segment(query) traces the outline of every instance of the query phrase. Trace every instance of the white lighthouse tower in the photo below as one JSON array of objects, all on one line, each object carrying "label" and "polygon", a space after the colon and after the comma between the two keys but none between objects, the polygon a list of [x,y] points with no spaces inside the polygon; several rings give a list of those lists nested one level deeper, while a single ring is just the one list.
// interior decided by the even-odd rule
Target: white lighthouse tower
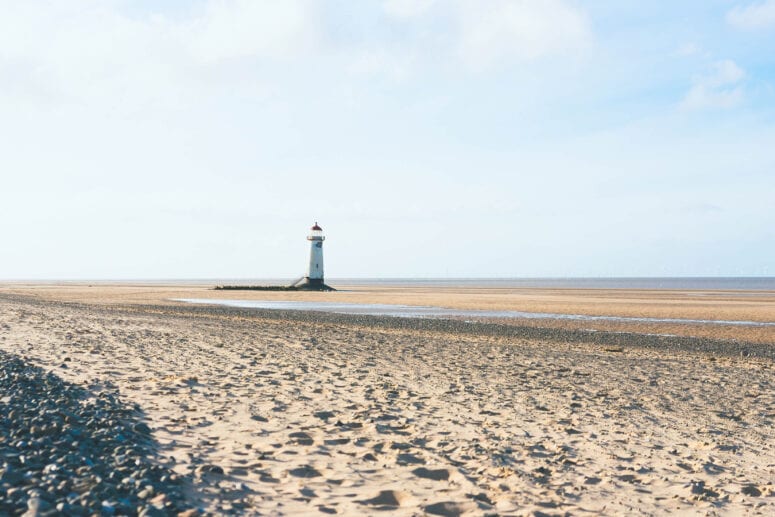
[{"label": "white lighthouse tower", "polygon": [[325,239],[322,228],[315,221],[315,225],[311,228],[307,239],[310,243],[310,248],[309,261],[306,278],[306,282],[310,289],[325,289],[324,278],[323,243]]}]

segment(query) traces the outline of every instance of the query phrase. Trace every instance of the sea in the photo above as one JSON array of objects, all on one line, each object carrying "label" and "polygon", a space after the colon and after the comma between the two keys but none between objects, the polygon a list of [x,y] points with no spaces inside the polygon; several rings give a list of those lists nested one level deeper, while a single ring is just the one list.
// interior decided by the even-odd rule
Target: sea
[{"label": "sea", "polygon": [[775,290],[775,277],[589,277],[585,278],[395,278],[391,279],[335,278],[327,280],[329,284],[376,286],[422,287],[456,287],[527,288],[576,288],[599,289],[651,289],[704,290]]},{"label": "sea", "polygon": [[[775,291],[775,277],[617,277],[535,278],[339,278],[325,278],[328,285],[399,287],[471,287],[494,288],[564,288],[607,289],[711,290]],[[176,280],[175,283],[211,283],[220,285],[289,285],[294,279],[262,278],[241,278],[223,279],[214,279]]]}]

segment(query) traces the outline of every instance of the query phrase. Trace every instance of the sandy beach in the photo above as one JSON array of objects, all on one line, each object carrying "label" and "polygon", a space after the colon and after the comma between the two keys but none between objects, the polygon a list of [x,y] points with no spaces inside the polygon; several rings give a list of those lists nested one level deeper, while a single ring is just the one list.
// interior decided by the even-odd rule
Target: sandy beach
[{"label": "sandy beach", "polygon": [[[474,515],[771,514],[775,512],[775,394],[771,330],[681,326],[675,340],[646,335],[641,328],[600,323],[597,332],[582,332],[567,323],[547,322],[514,325],[486,322],[463,331],[453,324],[382,318],[184,306],[170,298],[231,296],[198,286],[7,285],[0,288],[0,351],[86,390],[110,390],[122,404],[139,408],[150,439],[151,461],[179,477],[183,498],[161,496],[162,485],[142,498],[144,516],[156,511],[219,514],[317,514]],[[482,292],[382,289],[379,293],[354,290],[331,294],[352,301],[606,314],[738,319],[773,321],[775,295],[722,292],[691,296],[686,293],[537,290]],[[321,297],[318,293],[240,293],[240,298]],[[24,487],[2,504],[22,504]],[[4,441],[0,446],[10,455],[19,442]],[[4,473],[2,491],[12,488]]]}]

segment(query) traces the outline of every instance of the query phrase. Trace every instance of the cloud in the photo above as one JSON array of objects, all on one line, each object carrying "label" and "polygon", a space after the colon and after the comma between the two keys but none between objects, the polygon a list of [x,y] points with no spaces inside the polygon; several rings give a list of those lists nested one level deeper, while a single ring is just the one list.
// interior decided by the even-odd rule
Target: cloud
[{"label": "cloud", "polygon": [[560,0],[459,0],[459,18],[461,29],[460,51],[464,60],[473,67],[484,67],[505,59],[532,60],[551,55],[573,53],[588,45],[591,38],[591,29],[584,13],[567,2]]},{"label": "cloud", "polygon": [[744,90],[742,84],[746,73],[733,60],[723,60],[714,63],[710,72],[702,76],[695,78],[693,85],[682,101],[681,108],[689,110],[714,109],[727,109],[732,108],[740,104],[744,97]]},{"label": "cloud", "polygon": [[209,2],[203,15],[188,24],[178,28],[187,43],[197,56],[209,62],[244,57],[286,58],[310,46],[316,31],[315,24],[314,3],[306,0],[285,0],[278,2],[267,0],[221,0]]},{"label": "cloud", "polygon": [[[20,89],[37,93],[36,103],[44,95],[62,102],[94,103],[102,100],[122,106],[158,104],[178,106],[188,93],[196,90],[197,77],[204,83],[218,82],[219,74],[206,73],[208,67],[240,59],[271,60],[293,58],[314,45],[317,34],[317,0],[285,0],[278,2],[267,0],[207,0],[202,6],[175,17],[159,14],[139,16],[122,11],[115,3],[75,0],[67,3],[50,2],[44,7],[25,2],[12,3],[0,18],[0,73],[4,74],[10,66],[17,75],[11,88],[0,82],[0,101],[4,96],[20,97]],[[250,76],[252,67],[243,67],[240,73]]]},{"label": "cloud", "polygon": [[408,18],[417,16],[423,14],[431,8],[436,1],[437,0],[385,0],[383,3],[383,9],[388,15],[400,18]]},{"label": "cloud", "polygon": [[[448,42],[448,46],[455,54],[452,59],[462,59],[471,69],[485,69],[493,65],[511,60],[528,61],[554,55],[575,53],[587,46],[591,38],[591,29],[586,14],[567,0],[453,0],[442,2],[435,0],[385,0],[382,5],[385,13],[395,19],[420,19],[425,34],[434,34],[437,42],[441,38]],[[428,13],[432,10],[435,15],[432,20]]]},{"label": "cloud", "polygon": [[690,42],[683,45],[676,49],[675,55],[682,57],[690,57],[698,55],[702,53],[702,48],[694,42]]},{"label": "cloud", "polygon": [[748,5],[744,7],[739,6],[734,8],[727,13],[727,21],[733,26],[739,29],[748,30],[754,30],[771,28],[775,28],[775,0],[764,0],[766,1]]},{"label": "cloud", "polygon": [[694,214],[706,215],[711,214],[719,214],[725,211],[723,207],[713,203],[701,202],[683,205],[683,211]]},{"label": "cloud", "polygon": [[351,55],[349,65],[347,70],[352,76],[359,77],[374,77],[378,76],[386,79],[394,83],[401,83],[407,81],[415,66],[415,56],[409,53],[390,52],[385,48],[376,48],[374,49],[366,49],[356,52]]},{"label": "cloud", "polygon": [[711,87],[717,88],[735,84],[740,82],[745,77],[745,73],[733,60],[723,60],[713,64],[713,73],[707,76],[703,80],[704,84]]}]

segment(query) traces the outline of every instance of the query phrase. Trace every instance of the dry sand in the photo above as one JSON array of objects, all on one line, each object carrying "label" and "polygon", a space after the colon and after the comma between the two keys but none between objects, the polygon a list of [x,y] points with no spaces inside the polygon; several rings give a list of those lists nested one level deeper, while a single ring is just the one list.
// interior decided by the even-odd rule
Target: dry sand
[{"label": "dry sand", "polygon": [[[197,287],[91,288],[84,286],[25,288],[17,285],[0,289],[0,348],[53,371],[63,379],[86,386],[114,385],[125,400],[141,405],[166,465],[190,477],[189,497],[199,508],[211,513],[314,514],[373,514],[386,509],[398,515],[438,514],[442,515],[643,514],[775,514],[775,396],[772,359],[727,354],[633,347],[612,347],[590,342],[542,341],[499,336],[378,327],[343,318],[317,321],[315,315],[291,320],[223,309],[164,308],[160,302],[171,296],[196,297]],[[718,312],[767,318],[772,306],[727,302]],[[641,313],[674,315],[671,297],[642,309]],[[682,315],[699,314],[701,302],[688,301],[674,310]],[[421,299],[430,304],[434,294],[394,293],[392,300]],[[622,311],[638,299],[620,294]],[[386,302],[388,294],[368,300]]]}]

